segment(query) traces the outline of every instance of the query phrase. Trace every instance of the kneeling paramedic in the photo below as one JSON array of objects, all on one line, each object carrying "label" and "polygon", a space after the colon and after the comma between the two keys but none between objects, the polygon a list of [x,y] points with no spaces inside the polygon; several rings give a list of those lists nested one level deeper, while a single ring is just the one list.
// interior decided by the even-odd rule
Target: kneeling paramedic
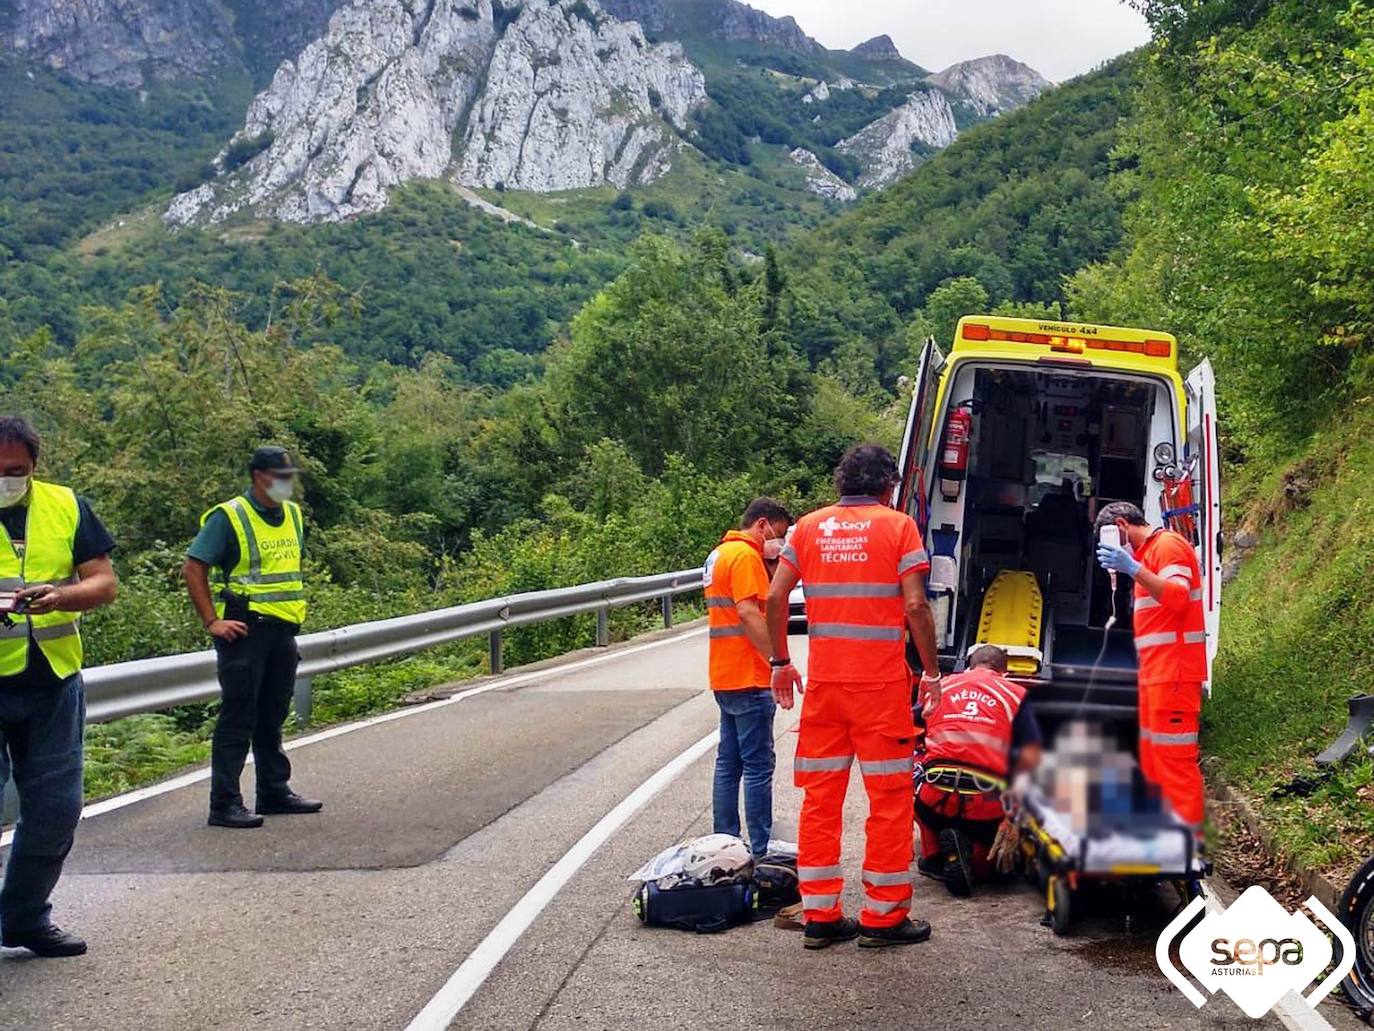
[{"label": "kneeling paramedic", "polygon": [[921,697],[926,723],[925,777],[916,794],[915,808],[922,853],[918,866],[922,873],[942,879],[953,895],[967,897],[976,881],[988,880],[994,870],[989,855],[1004,817],[1002,798],[1012,772],[1022,782],[1041,761],[1042,737],[1023,688],[1006,678],[1007,654],[1001,649],[987,644],[973,651],[967,671],[944,679],[938,697]]},{"label": "kneeling paramedic", "polygon": [[[295,638],[306,615],[302,567],[303,526],[300,506],[290,500],[298,470],[284,448],[266,445],[255,450],[249,466],[252,483],[249,493],[225,502],[206,512],[183,568],[191,601],[207,632],[215,639],[222,704],[212,740],[209,825],[232,828],[261,827],[263,814],[318,813],[323,804],[300,797],[289,788],[291,765],[282,748],[282,726],[291,704],[299,655]],[[246,810],[238,783],[250,746],[255,760],[257,795],[256,812]],[[219,569],[220,584],[216,598],[212,599],[208,572]]]},{"label": "kneeling paramedic", "polygon": [[[867,444],[850,450],[836,471],[840,502],[803,517],[783,553],[767,600],[775,696],[781,708],[790,709],[803,680],[788,656],[788,595],[798,581],[804,583],[809,635],[809,680],[799,726],[794,779],[805,795],[800,816],[798,872],[805,916],[804,946],[813,950],[858,937],[865,948],[921,942],[931,935],[928,922],[910,920],[913,799],[911,785],[915,731],[911,708],[911,676],[904,645],[909,627],[930,685],[939,685],[939,670],[933,619],[924,594],[929,560],[914,519],[887,506],[898,480],[897,464],[887,450]],[[843,807],[853,761],[857,758],[870,801],[862,879],[865,903],[858,921],[845,917],[840,901],[844,883],[840,864]]]},{"label": "kneeling paramedic", "polygon": [[720,714],[720,742],[717,753],[713,790],[714,833],[740,837],[740,788],[743,781],[750,850],[755,858],[765,856],[772,833],[773,814],[772,793],[775,760],[773,730],[776,705],[771,691],[768,658],[770,648],[765,612],[769,581],[764,561],[776,560],[793,520],[786,508],[770,498],[758,498],[747,507],[739,530],[730,530],[707,558],[702,575],[709,625],[709,680]]},{"label": "kneeling paramedic", "polygon": [[1095,536],[1100,539],[1102,528],[1115,523],[1121,534],[1122,546],[1103,545],[1098,548],[1098,560],[1105,569],[1134,578],[1134,635],[1138,655],[1139,709],[1139,759],[1145,778],[1156,785],[1179,817],[1194,828],[1200,842],[1204,815],[1205,786],[1199,765],[1199,725],[1204,683],[1208,675],[1206,631],[1201,572],[1194,548],[1182,535],[1166,529],[1151,529],[1140,508],[1126,501],[1106,505],[1095,522]]}]

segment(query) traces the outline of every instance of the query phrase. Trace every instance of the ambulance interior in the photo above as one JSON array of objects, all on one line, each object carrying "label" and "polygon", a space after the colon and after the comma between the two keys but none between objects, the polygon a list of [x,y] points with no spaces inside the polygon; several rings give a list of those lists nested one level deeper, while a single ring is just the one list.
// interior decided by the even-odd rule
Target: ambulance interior
[{"label": "ambulance interior", "polygon": [[[1177,415],[1172,388],[1163,380],[1145,376],[1098,374],[1045,365],[1005,367],[961,362],[935,425],[942,428],[927,466],[929,544],[933,555],[929,585],[942,653],[955,669],[961,669],[973,644],[1012,637],[1025,653],[1013,653],[1012,672],[1036,682],[1037,713],[1116,720],[1135,717],[1135,666],[1128,578],[1121,577],[1114,602],[1107,575],[1095,561],[1094,520],[1103,506],[1119,499],[1140,505],[1157,526],[1161,508],[1156,472],[1175,464]],[[965,477],[961,480],[942,464],[948,413],[961,407],[973,414]],[[1115,605],[1117,621],[1107,629]]]}]

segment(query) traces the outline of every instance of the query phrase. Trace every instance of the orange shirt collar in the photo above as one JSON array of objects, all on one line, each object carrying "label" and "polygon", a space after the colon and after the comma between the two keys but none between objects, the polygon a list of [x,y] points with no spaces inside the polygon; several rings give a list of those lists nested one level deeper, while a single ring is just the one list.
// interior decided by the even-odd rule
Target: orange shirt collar
[{"label": "orange shirt collar", "polygon": [[726,533],[722,539],[721,544],[733,541],[738,541],[746,543],[752,547],[755,551],[762,555],[763,551],[762,545],[755,540],[753,536],[744,531],[738,530],[731,530]]}]

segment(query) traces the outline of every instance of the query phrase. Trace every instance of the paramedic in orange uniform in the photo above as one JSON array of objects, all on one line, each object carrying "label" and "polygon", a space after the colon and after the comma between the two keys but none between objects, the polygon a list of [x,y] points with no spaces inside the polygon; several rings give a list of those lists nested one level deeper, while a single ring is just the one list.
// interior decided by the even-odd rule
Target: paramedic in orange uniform
[{"label": "paramedic in orange uniform", "polygon": [[709,626],[709,682],[720,711],[720,742],[717,753],[713,792],[714,833],[741,836],[739,796],[743,779],[749,843],[755,858],[765,855],[772,830],[772,786],[775,764],[773,733],[775,702],[770,689],[770,645],[764,612],[769,584],[764,558],[776,560],[793,520],[786,508],[770,498],[759,498],[748,506],[738,530],[730,530],[706,560],[703,576]]},{"label": "paramedic in orange uniform", "polygon": [[1134,578],[1134,634],[1138,656],[1140,751],[1141,769],[1148,780],[1158,785],[1177,815],[1200,833],[1204,815],[1204,784],[1199,765],[1199,724],[1204,680],[1208,675],[1203,587],[1198,560],[1191,544],[1183,536],[1166,529],[1151,529],[1138,506],[1123,501],[1107,505],[1096,519],[1095,534],[1100,539],[1101,528],[1114,523],[1121,531],[1122,546],[1098,546],[1098,561],[1105,568]]},{"label": "paramedic in orange uniform", "polygon": [[[909,919],[912,890],[913,755],[912,676],[905,657],[908,627],[924,667],[924,689],[939,693],[939,669],[933,619],[924,594],[929,559],[914,519],[887,506],[899,477],[895,459],[881,447],[866,445],[850,449],[835,471],[840,502],[803,517],[782,554],[768,600],[773,694],[782,708],[790,710],[803,679],[788,657],[788,594],[799,580],[805,590],[809,638],[808,683],[800,721],[794,780],[805,792],[800,818],[798,872],[805,913],[804,945],[812,950],[857,937],[865,948],[922,942],[930,936],[929,923]],[[862,878],[865,903],[858,921],[845,917],[840,901],[844,885],[841,867],[842,812],[852,764],[857,757],[870,803]]]},{"label": "paramedic in orange uniform", "polygon": [[1042,736],[1023,687],[1006,678],[1008,654],[994,645],[982,645],[971,654],[967,671],[945,678],[938,700],[921,699],[926,721],[925,776],[914,801],[921,844],[920,872],[942,880],[955,896],[969,896],[975,882],[987,880],[994,872],[988,856],[1004,817],[1002,798],[1014,768],[1018,777],[1035,769],[1041,758]]}]

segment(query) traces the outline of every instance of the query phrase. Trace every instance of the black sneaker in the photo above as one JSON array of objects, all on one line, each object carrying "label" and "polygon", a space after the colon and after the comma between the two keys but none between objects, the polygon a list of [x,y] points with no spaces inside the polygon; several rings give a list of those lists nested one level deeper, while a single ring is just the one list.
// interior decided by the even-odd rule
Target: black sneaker
[{"label": "black sneaker", "polygon": [[264,821],[262,816],[248,811],[241,803],[220,809],[212,809],[209,814],[207,825],[235,829],[248,829],[261,827]]},{"label": "black sneaker", "polygon": [[6,933],[0,940],[0,945],[7,948],[25,948],[41,958],[61,958],[78,956],[86,953],[87,947],[85,941],[69,933],[63,931],[55,925],[50,924],[35,931],[14,933]]},{"label": "black sneaker", "polygon": [[925,941],[931,937],[931,926],[927,921],[906,919],[898,925],[880,928],[861,926],[859,930],[859,948],[874,949],[900,945],[917,944]]},{"label": "black sneaker", "polygon": [[819,950],[827,948],[832,944],[851,941],[860,935],[859,922],[853,918],[843,917],[834,921],[806,921],[804,933],[804,947],[809,950]]},{"label": "black sneaker", "polygon": [[937,880],[943,880],[945,858],[941,855],[928,858],[918,859],[917,864],[918,873]]},{"label": "black sneaker", "polygon": [[972,844],[969,838],[959,830],[947,829],[940,832],[938,840],[941,851],[945,858],[943,881],[951,894],[957,897],[969,897],[973,891],[972,872]]},{"label": "black sneaker", "polygon": [[292,792],[288,792],[280,797],[259,799],[255,807],[258,814],[277,815],[310,814],[321,812],[324,802],[304,798]]}]

